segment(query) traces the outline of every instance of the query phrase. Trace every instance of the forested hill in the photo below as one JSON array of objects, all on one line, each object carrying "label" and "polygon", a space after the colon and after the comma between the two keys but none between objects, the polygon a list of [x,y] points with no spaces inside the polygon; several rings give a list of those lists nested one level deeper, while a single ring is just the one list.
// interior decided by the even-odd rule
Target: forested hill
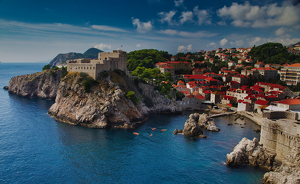
[{"label": "forested hill", "polygon": [[300,56],[288,53],[287,48],[280,43],[265,43],[265,44],[255,47],[254,45],[253,49],[249,52],[249,56],[254,59],[258,59],[258,61],[261,61],[265,63],[266,64],[270,63],[271,64],[280,64],[289,63],[300,62]]},{"label": "forested hill", "polygon": [[82,54],[83,53],[77,53],[73,52],[62,54],[58,54],[55,58],[51,60],[49,64],[52,66],[54,66],[58,65],[62,63],[64,63],[68,60],[74,59],[85,58],[97,59],[98,57],[98,53],[103,51],[96,48],[90,48]]},{"label": "forested hill", "polygon": [[128,70],[132,71],[136,69],[139,65],[139,67],[153,68],[155,63],[162,62],[163,62],[167,59],[170,59],[171,56],[172,55],[165,51],[160,51],[153,49],[143,49],[141,50],[133,51],[128,53],[127,56],[127,66]]}]

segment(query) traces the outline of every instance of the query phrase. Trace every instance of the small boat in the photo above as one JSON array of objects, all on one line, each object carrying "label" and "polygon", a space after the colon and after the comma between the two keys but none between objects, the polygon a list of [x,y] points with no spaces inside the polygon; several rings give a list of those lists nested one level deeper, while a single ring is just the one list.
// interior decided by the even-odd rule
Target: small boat
[{"label": "small boat", "polygon": [[157,128],[152,128],[152,132],[153,131]]},{"label": "small boat", "polygon": [[152,134],[149,136],[152,137]]},{"label": "small boat", "polygon": [[168,129],[163,129],[160,131],[166,131]]},{"label": "small boat", "polygon": [[139,135],[139,133],[135,132],[132,133],[135,135]]}]

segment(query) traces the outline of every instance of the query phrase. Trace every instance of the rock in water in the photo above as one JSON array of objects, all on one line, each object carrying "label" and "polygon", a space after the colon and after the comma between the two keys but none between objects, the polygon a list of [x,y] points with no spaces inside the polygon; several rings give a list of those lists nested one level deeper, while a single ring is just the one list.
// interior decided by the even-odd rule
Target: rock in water
[{"label": "rock in water", "polygon": [[199,114],[197,113],[195,113],[190,115],[188,120],[185,122],[184,129],[183,131],[184,135],[191,136],[197,136],[203,134],[203,132],[199,125],[198,124]]},{"label": "rock in water", "polygon": [[4,90],[8,90],[8,86],[4,86],[3,88]]},{"label": "rock in water", "polygon": [[270,170],[274,169],[275,161],[275,154],[272,154],[266,151],[266,149],[261,145],[259,143],[257,138],[254,138],[252,141],[246,138],[244,138],[238,143],[240,144],[236,145],[232,152],[229,154],[227,154],[227,159],[226,164],[230,166],[237,166],[245,164],[249,164],[254,166],[258,166],[266,168]]},{"label": "rock in water", "polygon": [[205,129],[209,131],[215,131],[217,132],[221,130],[215,125],[216,124],[212,121],[209,121],[208,115],[203,113],[203,114],[200,115],[199,113],[199,118],[198,123],[200,127]]}]

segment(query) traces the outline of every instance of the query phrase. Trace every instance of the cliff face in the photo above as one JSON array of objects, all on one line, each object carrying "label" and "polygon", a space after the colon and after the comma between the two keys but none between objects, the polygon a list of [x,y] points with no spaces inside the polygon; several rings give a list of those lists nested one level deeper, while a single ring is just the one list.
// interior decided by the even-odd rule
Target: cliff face
[{"label": "cliff face", "polygon": [[72,52],[64,54],[59,54],[54,58],[51,60],[49,64],[52,66],[55,66],[60,64],[65,61],[69,58],[77,59],[78,58],[82,58],[83,56],[83,54],[79,53],[75,53]]},{"label": "cliff face", "polygon": [[177,105],[176,101],[173,101],[167,98],[162,95],[161,96],[157,90],[154,90],[153,86],[149,85],[150,84],[139,83],[138,86],[141,91],[142,94],[145,99],[145,100],[149,100],[151,103],[151,105],[149,105],[149,109],[151,113],[173,113],[182,112],[182,109]]},{"label": "cliff face", "polygon": [[300,148],[296,148],[294,147],[290,153],[291,154],[287,155],[283,161],[283,164],[279,167],[274,170],[276,171],[269,172],[265,174],[263,179],[263,183],[274,184],[284,183],[287,184],[299,184],[300,182]]},{"label": "cliff face", "polygon": [[[126,86],[126,82],[121,77],[114,73],[98,80],[100,83],[90,87],[90,92],[85,92],[84,87],[82,84],[83,77],[78,73],[70,73],[60,83],[55,101],[49,110],[48,113],[58,120],[71,124],[84,126],[92,128],[106,128],[110,127],[119,128],[133,128],[135,124],[144,120],[149,111],[149,110],[142,102],[136,105],[129,99],[125,97],[126,92],[124,88]],[[112,82],[117,78],[121,84]]]},{"label": "cliff face", "polygon": [[227,154],[227,159],[226,164],[230,166],[237,166],[245,164],[249,164],[253,166],[258,166],[266,168],[270,170],[274,170],[273,169],[280,164],[275,161],[275,159],[276,155],[268,152],[263,146],[259,144],[258,138],[254,138],[252,141],[246,138],[243,138],[238,145],[236,145],[232,152],[229,154]]},{"label": "cliff face", "polygon": [[59,83],[60,83],[61,77],[64,71],[65,70],[58,69],[60,70],[46,70],[42,72],[26,75],[16,76],[12,78],[11,79],[9,83],[8,90],[11,93],[13,93],[21,96],[28,97],[32,98],[33,97],[49,99],[55,99]]}]

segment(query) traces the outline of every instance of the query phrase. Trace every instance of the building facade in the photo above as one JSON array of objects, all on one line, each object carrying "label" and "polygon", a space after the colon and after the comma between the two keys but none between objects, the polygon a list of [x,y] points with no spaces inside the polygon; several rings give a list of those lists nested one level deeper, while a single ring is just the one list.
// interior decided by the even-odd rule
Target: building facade
[{"label": "building facade", "polygon": [[300,80],[300,64],[298,63],[296,63],[291,65],[285,66],[279,72],[280,76],[280,80],[284,81],[289,85],[297,85],[297,84]]},{"label": "building facade", "polygon": [[105,52],[99,52],[98,57],[98,59],[78,59],[72,60],[67,62],[67,71],[70,72],[84,72],[88,74],[90,76],[95,79],[97,78],[99,73],[103,71],[113,70],[118,69],[123,71],[126,72],[127,68],[127,56],[125,51],[119,50],[113,50],[113,51],[109,53]]}]

